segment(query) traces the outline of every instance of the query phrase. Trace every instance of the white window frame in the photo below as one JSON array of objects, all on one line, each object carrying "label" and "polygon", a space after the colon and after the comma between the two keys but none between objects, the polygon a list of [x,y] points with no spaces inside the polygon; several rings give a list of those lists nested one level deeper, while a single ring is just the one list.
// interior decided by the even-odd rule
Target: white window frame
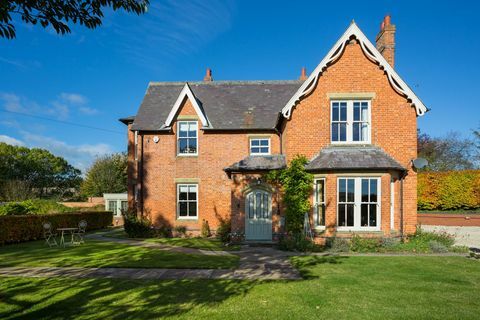
[{"label": "white window frame", "polygon": [[395,226],[394,218],[395,214],[395,182],[393,178],[391,178],[390,185],[390,229],[393,230],[394,230]]},{"label": "white window frame", "polygon": [[[330,105],[330,140],[332,144],[371,144],[371,100],[364,100],[360,99],[358,100],[331,100]],[[347,117],[346,122],[338,120],[334,122],[342,123],[346,123],[346,141],[333,141],[333,130],[332,126],[333,122],[333,103],[346,103],[347,107]],[[367,139],[364,141],[353,141],[353,123],[357,122],[367,122]],[[354,121],[354,103],[366,103],[368,104],[367,121]]]},{"label": "white window frame", "polygon": [[[199,142],[198,131],[199,133],[198,121],[190,120],[183,120],[177,122],[177,135],[176,133],[177,139],[177,156],[187,157],[190,156],[198,156],[199,146]],[[195,136],[196,142],[196,152],[194,153],[181,153],[180,150],[180,139],[186,139],[184,138],[191,139],[195,139],[192,137],[193,138],[188,137],[188,132],[190,131],[187,131],[187,137],[180,137],[180,130],[181,124],[187,124],[189,125],[194,123],[196,126],[196,138]]]},{"label": "white window frame", "polygon": [[[381,190],[381,177],[375,176],[341,176],[337,178],[337,205],[336,207],[337,231],[381,231],[381,223],[382,219],[381,210],[381,203],[382,199]],[[360,225],[361,221],[361,208],[362,200],[361,187],[362,179],[373,179],[377,180],[377,226],[373,227],[363,227]],[[354,188],[355,192],[354,197],[354,226],[338,226],[338,220],[339,212],[338,205],[340,204],[339,200],[340,190],[340,179],[354,179]]]},{"label": "white window frame", "polygon": [[[271,139],[268,137],[253,137],[249,139],[249,154],[253,156],[260,155],[270,155],[271,153]],[[252,146],[252,142],[255,140],[259,140],[257,141],[266,140],[268,141],[268,152],[266,153],[259,152],[253,153],[252,151],[252,147],[256,147],[257,146]],[[258,147],[258,148],[262,148],[261,143],[261,141]]]},{"label": "white window frame", "polygon": [[[176,207],[177,205],[177,219],[180,220],[198,220],[199,212],[198,213],[199,193],[199,187],[198,183],[180,183],[182,184],[177,184]],[[193,202],[193,201],[186,199],[188,200],[181,200],[179,199],[180,191],[180,187],[190,187],[195,185],[196,189],[196,201],[195,199],[196,205],[196,216],[180,216],[180,202],[188,202],[186,203]],[[188,209],[188,204],[187,207]]]},{"label": "white window frame", "polygon": [[[313,200],[314,208],[314,225],[315,229],[321,230],[325,230],[325,226],[326,222],[324,220],[324,225],[321,225],[317,224],[318,220],[318,212],[319,214],[318,207],[319,205],[323,206],[323,207],[325,211],[325,219],[326,220],[326,179],[324,178],[315,178],[314,181],[314,202]],[[318,181],[323,181],[323,198],[322,196],[323,201],[322,202],[318,202],[318,190],[317,185],[318,187]]]}]

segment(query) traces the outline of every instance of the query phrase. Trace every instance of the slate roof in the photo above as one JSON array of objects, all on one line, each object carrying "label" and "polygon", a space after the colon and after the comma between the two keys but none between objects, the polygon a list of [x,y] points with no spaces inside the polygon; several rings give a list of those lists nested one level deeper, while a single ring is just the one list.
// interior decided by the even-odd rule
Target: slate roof
[{"label": "slate roof", "polygon": [[127,116],[129,117],[125,117],[118,119],[118,120],[126,125],[128,125],[128,124],[133,122],[135,118],[135,116]]},{"label": "slate roof", "polygon": [[266,155],[264,156],[249,156],[238,162],[237,162],[226,168],[224,168],[224,171],[229,172],[258,171],[265,170],[269,170],[282,169],[286,167],[286,161],[284,155]]},{"label": "slate roof", "polygon": [[323,149],[306,165],[306,169],[311,171],[320,170],[340,170],[338,169],[349,170],[365,169],[372,170],[382,170],[391,169],[405,171],[406,169],[383,150],[381,148],[373,146],[330,146]]},{"label": "slate roof", "polygon": [[[204,111],[213,129],[227,130],[244,129],[264,129],[269,130],[274,129],[280,112],[301,85],[302,81],[228,81],[192,82],[188,83],[199,104]],[[163,82],[161,83],[150,83],[132,126],[132,130],[143,130],[152,131],[169,129],[163,127],[166,119],[186,82]]]}]

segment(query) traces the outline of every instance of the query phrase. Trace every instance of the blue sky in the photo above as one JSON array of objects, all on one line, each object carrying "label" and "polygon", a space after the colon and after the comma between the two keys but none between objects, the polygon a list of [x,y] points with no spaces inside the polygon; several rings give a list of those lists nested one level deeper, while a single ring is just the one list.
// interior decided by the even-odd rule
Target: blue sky
[{"label": "blue sky", "polygon": [[[125,127],[116,119],[135,114],[149,81],[197,81],[203,78],[206,67],[212,67],[215,80],[297,79],[302,66],[312,71],[353,19],[373,42],[383,16],[389,12],[397,29],[396,70],[432,111],[418,120],[421,130],[435,136],[441,136],[450,131],[458,131],[468,137],[471,129],[480,127],[480,106],[476,95],[480,89],[479,41],[475,38],[480,31],[477,20],[480,4],[475,1],[329,1],[270,1],[184,0],[152,1],[147,14],[142,16],[107,11],[103,26],[92,31],[76,25],[70,35],[58,36],[52,30],[17,23],[17,38],[13,40],[0,39],[0,110],[32,114],[35,118],[0,111],[0,140],[45,148],[67,159],[81,169],[85,169],[97,155],[126,150]],[[48,121],[44,118],[103,128],[110,131],[101,131]]]}]

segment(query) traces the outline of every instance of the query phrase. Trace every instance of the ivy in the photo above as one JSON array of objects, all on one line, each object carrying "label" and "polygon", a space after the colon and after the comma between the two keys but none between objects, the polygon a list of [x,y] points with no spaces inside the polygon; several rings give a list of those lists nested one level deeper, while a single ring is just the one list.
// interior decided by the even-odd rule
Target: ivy
[{"label": "ivy", "polygon": [[304,217],[305,213],[310,211],[311,208],[310,199],[313,183],[313,175],[309,173],[304,169],[308,161],[306,157],[298,154],[290,163],[288,167],[281,170],[270,171],[265,177],[268,182],[281,187],[283,194],[283,201],[286,206],[286,230],[294,234],[300,233],[303,229]]}]

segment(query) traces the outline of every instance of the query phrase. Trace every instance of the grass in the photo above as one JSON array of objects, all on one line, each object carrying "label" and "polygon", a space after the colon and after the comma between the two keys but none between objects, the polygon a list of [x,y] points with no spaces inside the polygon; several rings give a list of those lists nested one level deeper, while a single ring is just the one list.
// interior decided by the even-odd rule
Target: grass
[{"label": "grass", "polygon": [[300,281],[279,281],[263,282],[220,280],[147,281],[143,280],[43,278],[2,278],[0,282],[0,319],[60,319],[64,318],[87,319],[210,319],[394,319],[478,319],[480,312],[480,301],[476,293],[480,291],[480,262],[460,257],[363,257],[305,256],[293,258],[293,262],[306,278]]},{"label": "grass", "polygon": [[88,240],[84,245],[63,248],[61,247],[54,247],[50,248],[42,241],[28,242],[0,247],[0,267],[11,266],[27,266],[32,267],[36,266],[79,267],[108,267],[141,268],[231,268],[236,266],[238,262],[238,256],[211,256],[187,254],[172,252],[151,248],[146,248],[104,241],[98,241]]},{"label": "grass", "polygon": [[[213,238],[205,238],[193,237],[191,238],[159,238],[137,239],[135,240],[163,244],[173,246],[185,247],[205,250],[220,251],[235,251],[240,249],[240,245],[224,246],[223,244],[219,239]],[[119,229],[108,233],[103,236],[108,237],[127,239],[128,237],[126,233],[121,229]]]}]

